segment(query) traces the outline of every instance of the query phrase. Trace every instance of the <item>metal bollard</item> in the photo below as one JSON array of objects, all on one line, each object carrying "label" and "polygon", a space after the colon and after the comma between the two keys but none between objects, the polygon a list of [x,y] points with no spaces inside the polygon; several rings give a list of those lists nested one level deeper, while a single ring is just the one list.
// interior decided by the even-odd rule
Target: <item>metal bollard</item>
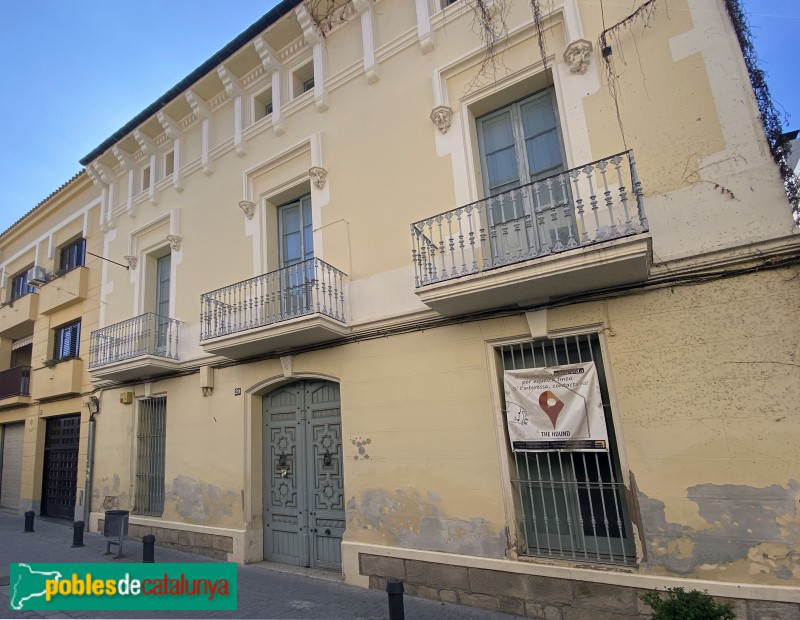
[{"label": "metal bollard", "polygon": [[391,577],[387,582],[386,590],[388,595],[389,613],[389,620],[404,620],[404,608],[403,595],[404,589],[402,581]]},{"label": "metal bollard", "polygon": [[84,530],[85,525],[83,521],[77,521],[73,523],[73,541],[71,547],[73,548],[80,547],[84,546],[83,538]]},{"label": "metal bollard", "polygon": [[155,535],[146,535],[142,537],[143,545],[143,563],[154,563],[154,553]]},{"label": "metal bollard", "polygon": [[34,523],[35,511],[28,511],[24,513],[25,520],[24,533],[30,533],[34,532]]}]

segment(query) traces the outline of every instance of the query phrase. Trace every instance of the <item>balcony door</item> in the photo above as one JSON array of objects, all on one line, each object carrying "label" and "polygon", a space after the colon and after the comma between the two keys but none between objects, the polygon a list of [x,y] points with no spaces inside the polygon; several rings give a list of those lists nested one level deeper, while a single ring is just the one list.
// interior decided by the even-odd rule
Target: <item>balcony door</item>
[{"label": "balcony door", "polygon": [[311,288],[314,278],[314,263],[313,232],[311,210],[311,199],[308,195],[278,208],[278,219],[280,254],[280,311],[283,319],[304,315],[311,311]]},{"label": "balcony door", "polygon": [[491,197],[487,211],[487,222],[491,246],[492,264],[496,266],[566,247],[570,236],[567,218],[571,218],[568,183],[565,179],[551,178],[565,170],[565,159],[553,92],[546,90],[481,117],[477,120],[479,144],[485,195]]},{"label": "balcony door", "polygon": [[170,282],[171,262],[171,253],[157,259],[156,264],[156,286],[155,327],[156,331],[155,338],[155,351],[157,355],[166,355],[169,347]]}]

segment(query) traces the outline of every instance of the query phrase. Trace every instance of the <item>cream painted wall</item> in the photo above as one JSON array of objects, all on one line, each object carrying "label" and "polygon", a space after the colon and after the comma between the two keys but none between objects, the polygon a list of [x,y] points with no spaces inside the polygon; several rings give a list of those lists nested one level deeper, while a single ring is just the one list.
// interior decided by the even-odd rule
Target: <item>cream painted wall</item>
[{"label": "cream painted wall", "polygon": [[[414,294],[409,224],[482,197],[474,118],[551,83],[557,99],[568,162],[575,167],[631,147],[635,153],[651,226],[654,272],[664,274],[679,259],[682,267],[719,264],[746,251],[796,250],[797,236],[755,116],[752,95],[720,2],[678,1],[612,39],[612,58],[619,73],[619,122],[599,50],[594,48],[586,74],[572,74],[562,55],[571,38],[560,2],[544,21],[549,70],[543,70],[527,2],[514,2],[508,20],[510,40],[491,79],[473,82],[484,56],[469,13],[457,7],[433,18],[435,47],[424,54],[417,37],[413,2],[382,0],[374,9],[379,80],[369,85],[362,70],[360,23],[350,23],[327,35],[329,109],[319,112],[311,93],[285,103],[281,134],[267,118],[244,130],[246,153],[233,147],[233,107],[214,74],[196,88],[213,106],[212,175],[200,169],[200,121],[185,118],[184,189],[160,183],[157,205],[140,195],[131,214],[125,212],[127,173],[118,167],[114,201],[117,224],[104,230],[102,253],[116,261],[133,254],[139,265],[128,272],[105,266],[98,326],[107,326],[145,311],[146,256],[168,246],[167,235],[180,236],[180,249],[173,249],[172,316],[184,322],[181,358],[185,376],[102,391],[92,512],[96,521],[104,504],[130,508],[134,484],[136,405],[119,404],[120,392],[167,396],[166,506],[161,523],[177,528],[222,528],[236,539],[233,560],[261,559],[261,396],[282,383],[304,377],[326,377],[341,384],[348,525],[345,541],[496,558],[504,558],[516,525],[508,473],[507,440],[501,431],[501,402],[486,343],[531,338],[523,315],[428,329],[293,356],[291,377],[276,359],[216,368],[213,395],[202,397],[197,366],[222,361],[205,354],[199,344],[200,294],[276,268],[275,206],[308,190],[312,195],[317,256],[350,275],[350,324],[356,332],[371,324],[411,323],[432,315]],[[798,295],[795,272],[777,270],[685,288],[665,288],[611,300],[549,310],[548,333],[601,332],[625,471],[647,546],[638,548],[642,572],[780,585],[797,576],[797,434],[796,337],[790,326]],[[602,28],[599,1],[579,2],[582,36],[594,44]],[[297,40],[278,52],[290,68],[302,65],[312,51]],[[428,118],[436,105],[450,105],[455,115],[445,135]],[[256,74],[259,62],[250,49],[234,63],[241,76]],[[310,166],[327,170],[326,187],[311,189]],[[624,17],[622,4],[606,13],[606,24]],[[244,199],[257,205],[252,220],[238,207]],[[247,78],[254,96],[267,78]],[[49,327],[37,325],[37,344]]]}]

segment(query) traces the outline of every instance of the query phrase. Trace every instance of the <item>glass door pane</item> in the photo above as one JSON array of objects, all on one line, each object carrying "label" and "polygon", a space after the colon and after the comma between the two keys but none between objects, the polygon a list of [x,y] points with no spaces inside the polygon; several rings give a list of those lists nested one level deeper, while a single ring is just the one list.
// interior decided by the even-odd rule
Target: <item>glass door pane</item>
[{"label": "glass door pane", "polygon": [[157,259],[156,277],[157,285],[156,293],[155,344],[155,350],[156,354],[164,355],[166,351],[168,342],[168,338],[170,302],[170,285],[171,255],[169,254]]},{"label": "glass door pane", "polygon": [[313,284],[314,263],[313,240],[313,232],[310,196],[305,196],[296,202],[280,207],[278,213],[281,276],[280,281],[281,314],[286,318],[308,313],[311,308],[310,288]]}]

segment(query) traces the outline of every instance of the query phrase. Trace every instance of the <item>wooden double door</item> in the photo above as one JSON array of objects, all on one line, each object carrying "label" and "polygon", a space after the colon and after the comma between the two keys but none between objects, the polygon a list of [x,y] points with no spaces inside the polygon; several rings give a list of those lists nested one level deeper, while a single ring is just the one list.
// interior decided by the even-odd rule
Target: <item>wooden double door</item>
[{"label": "wooden double door", "polygon": [[341,541],[345,527],[340,396],[338,384],[326,381],[299,381],[280,388],[264,397],[263,468],[264,496],[264,556],[266,560],[302,566],[333,569],[341,569]]}]

